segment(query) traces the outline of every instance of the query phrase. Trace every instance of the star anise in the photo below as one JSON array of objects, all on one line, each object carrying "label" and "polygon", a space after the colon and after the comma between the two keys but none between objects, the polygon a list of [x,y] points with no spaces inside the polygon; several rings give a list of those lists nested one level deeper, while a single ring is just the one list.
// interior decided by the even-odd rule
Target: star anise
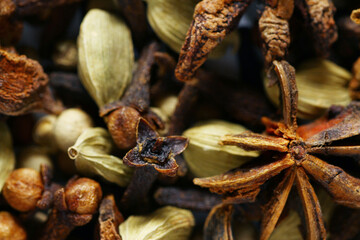
[{"label": "star anise", "polygon": [[[273,60],[282,60],[286,54],[290,41],[289,19],[292,17],[295,5],[300,9],[305,21],[312,33],[320,55],[326,55],[330,46],[337,38],[337,30],[333,16],[335,11],[335,8],[330,0],[265,0],[266,6],[259,20],[259,28],[264,45],[263,47],[265,55],[266,66],[270,67]],[[235,29],[251,1],[252,0],[202,0],[195,8],[192,22],[181,50],[175,73],[177,78],[182,81],[190,81],[195,75],[196,71],[206,60],[208,55],[217,45],[223,41],[225,37]]]},{"label": "star anise", "polygon": [[138,123],[136,136],[137,140],[137,145],[131,150],[127,153],[123,159],[124,163],[130,166],[139,167],[150,165],[154,167],[158,172],[171,176],[175,176],[178,166],[176,162],[174,157],[179,154],[185,150],[188,144],[188,139],[184,137],[179,136],[175,136],[161,137],[159,135],[150,125],[145,119],[141,118]]},{"label": "star anise", "polygon": [[194,183],[203,187],[207,187],[213,192],[223,195],[225,203],[240,203],[254,200],[260,191],[260,187],[269,179],[283,172],[283,179],[273,192],[275,193],[265,207],[262,223],[261,239],[268,239],[275,227],[283,210],[294,182],[301,200],[306,220],[308,239],[326,239],[326,232],[318,199],[307,175],[309,174],[327,190],[335,202],[349,207],[356,208],[360,207],[360,180],[349,175],[343,170],[320,159],[312,154],[352,155],[360,153],[360,145],[354,146],[341,146],[338,140],[349,138],[360,134],[360,104],[355,102],[344,108],[334,107],[328,116],[308,125],[297,127],[296,113],[297,109],[297,91],[294,68],[285,61],[274,61],[274,71],[280,85],[283,107],[283,122],[274,122],[267,118],[262,118],[266,128],[266,134],[258,134],[249,132],[236,135],[231,135],[223,137],[221,144],[238,146],[246,150],[268,151],[269,154],[273,154],[271,163],[248,170],[240,169],[216,176],[207,178],[195,178]]}]

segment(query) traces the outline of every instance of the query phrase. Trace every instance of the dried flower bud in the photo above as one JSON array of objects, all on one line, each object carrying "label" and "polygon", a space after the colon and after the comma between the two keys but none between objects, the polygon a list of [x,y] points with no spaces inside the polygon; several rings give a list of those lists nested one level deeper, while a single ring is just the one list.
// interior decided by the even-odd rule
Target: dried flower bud
[{"label": "dried flower bud", "polygon": [[3,240],[26,240],[27,238],[27,234],[25,230],[15,218],[15,217],[10,214],[10,213],[3,211],[1,212],[0,213],[0,239]]},{"label": "dried flower bud", "polygon": [[254,151],[246,151],[240,148],[233,146],[219,145],[222,136],[229,134],[241,133],[247,130],[246,128],[240,125],[218,120],[212,120],[200,123],[195,126],[185,131],[183,135],[189,138],[190,142],[188,147],[184,152],[184,157],[192,173],[198,177],[205,177],[217,175],[225,172],[236,167],[240,166],[255,157],[259,156],[259,153]]},{"label": "dried flower bud", "polygon": [[127,186],[131,179],[133,171],[130,167],[124,165],[122,160],[109,154],[113,146],[110,134],[104,128],[89,128],[81,134],[74,145],[68,149],[68,154],[71,159],[75,160],[75,165],[78,171],[87,176],[99,175],[106,180],[117,184],[123,187]]},{"label": "dried flower bud", "polygon": [[[152,28],[159,38],[171,48],[175,52],[179,53],[185,40],[188,30],[193,19],[193,15],[195,7],[199,0],[185,0],[181,1],[175,0],[145,0],[148,4],[147,13],[148,20]],[[222,47],[216,48],[215,52],[210,54],[210,57],[218,57],[224,55],[228,47],[231,46],[235,49],[239,44],[239,35],[235,32],[228,37],[222,45]],[[176,8],[176,11],[172,10]]]},{"label": "dried flower bud", "polygon": [[83,131],[93,126],[92,120],[89,115],[80,109],[72,108],[73,109],[68,109],[62,112],[58,117],[55,123],[53,132],[56,142],[58,146],[62,151],[67,152],[68,148],[74,144]]},{"label": "dried flower bud", "polygon": [[44,187],[41,176],[39,172],[33,169],[27,168],[21,168],[15,170],[11,173],[7,179],[3,188],[3,196],[10,206],[19,211],[25,212],[30,211],[36,208],[37,201],[41,198]]},{"label": "dried flower bud", "polygon": [[17,161],[17,168],[31,168],[35,170],[40,172],[40,164],[45,164],[46,165],[53,169],[53,165],[51,159],[44,148],[36,146],[31,146],[33,147],[28,147],[22,150]]},{"label": "dried flower bud", "polygon": [[124,22],[119,18],[105,11],[97,9],[92,9],[86,15],[82,22],[78,39],[79,55],[78,71],[82,82],[89,93],[98,105],[100,107],[120,99],[129,83],[132,77],[132,73],[134,62],[134,57],[132,41],[130,31]]},{"label": "dried flower bud", "polygon": [[[305,63],[299,67],[296,73],[296,81],[298,89],[298,117],[306,119],[312,119],[322,115],[333,104],[345,106],[351,102],[350,92],[348,90],[348,85],[351,78],[351,73],[339,66],[327,60],[316,59]],[[273,103],[279,106],[279,90],[277,86],[265,87],[267,94]],[[265,86],[268,82],[268,79],[265,79]]]},{"label": "dried flower bud", "polygon": [[96,212],[102,198],[102,191],[99,183],[95,181],[88,178],[80,178],[75,180],[68,183],[65,189],[65,193],[66,203],[69,210],[76,213],[81,214],[92,214]]},{"label": "dried flower bud", "polygon": [[78,61],[78,54],[77,49],[76,42],[69,40],[64,41],[60,42],[56,45],[56,49],[54,54],[53,55],[53,60],[56,65],[66,70],[66,69],[73,70],[71,69],[76,69]]},{"label": "dried flower bud", "polygon": [[33,133],[33,138],[36,143],[47,148],[49,152],[55,152],[57,149],[57,144],[56,144],[53,132],[55,123],[57,119],[57,115],[46,115],[38,120],[34,128]]},{"label": "dried flower bud", "polygon": [[15,156],[12,145],[12,139],[10,131],[7,126],[4,122],[0,122],[0,193],[2,189],[5,182],[9,175],[13,170],[15,166]]},{"label": "dried flower bud", "polygon": [[52,99],[49,89],[47,88],[48,78],[41,66],[37,61],[29,59],[23,55],[19,55],[5,51],[0,49],[0,75],[3,76],[0,80],[0,113],[7,115],[19,115],[31,112],[31,111],[45,108],[50,111],[56,112],[60,110],[61,106]]},{"label": "dried flower bud", "polygon": [[161,239],[184,240],[188,239],[195,223],[194,218],[191,211],[169,206],[165,206],[148,215],[142,216],[131,216],[124,222],[120,224],[119,230],[122,240],[159,240]]}]

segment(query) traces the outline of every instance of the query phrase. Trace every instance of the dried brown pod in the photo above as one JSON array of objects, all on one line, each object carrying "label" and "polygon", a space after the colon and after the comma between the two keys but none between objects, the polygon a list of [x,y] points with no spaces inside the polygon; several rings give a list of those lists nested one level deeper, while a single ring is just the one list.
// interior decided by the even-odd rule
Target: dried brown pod
[{"label": "dried brown pod", "polygon": [[31,111],[43,109],[50,112],[59,113],[62,109],[61,104],[54,101],[47,86],[48,82],[48,78],[41,66],[37,61],[29,59],[26,56],[8,52],[0,49],[0,85],[2,86],[0,90],[0,113],[7,115],[19,115],[31,112]]},{"label": "dried brown pod", "polygon": [[121,238],[119,234],[119,224],[123,222],[124,220],[123,216],[122,215],[119,211],[115,203],[115,200],[113,195],[108,195],[102,200],[99,209],[99,218],[98,216],[99,225],[100,231],[99,229],[100,239],[103,240],[121,240]]},{"label": "dried brown pod", "polygon": [[246,9],[250,1],[250,0],[239,1],[217,0],[203,0],[196,5],[193,17],[193,20],[188,31],[186,38],[181,50],[175,73],[178,80],[185,81],[190,81],[194,76],[196,71],[206,60],[208,55],[218,44],[224,40],[225,36],[231,32],[237,25],[242,15]]}]

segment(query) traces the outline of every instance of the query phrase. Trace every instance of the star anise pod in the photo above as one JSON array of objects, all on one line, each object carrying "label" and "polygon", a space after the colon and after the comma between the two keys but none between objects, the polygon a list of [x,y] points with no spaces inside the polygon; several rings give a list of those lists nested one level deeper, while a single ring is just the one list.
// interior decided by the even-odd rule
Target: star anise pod
[{"label": "star anise pod", "polygon": [[154,167],[157,171],[166,175],[172,176],[176,175],[178,167],[174,157],[179,154],[185,150],[188,144],[188,139],[184,137],[179,136],[175,136],[161,137],[159,135],[150,125],[145,119],[141,118],[137,126],[137,130],[136,137],[137,145],[131,150],[127,153],[123,159],[124,163],[130,166],[139,167],[150,165]]},{"label": "star anise pod", "polygon": [[[283,111],[283,122],[274,122],[267,118],[262,119],[266,127],[266,134],[258,134],[249,132],[241,134],[222,137],[221,144],[235,145],[247,150],[268,151],[269,154],[273,154],[271,163],[248,170],[240,169],[216,176],[207,178],[195,178],[194,183],[203,187],[207,187],[213,192],[223,195],[225,203],[240,203],[254,200],[260,191],[260,187],[269,179],[284,171],[283,179],[273,192],[275,193],[264,209],[260,239],[268,239],[275,227],[283,210],[294,182],[301,200],[306,220],[308,239],[326,239],[326,232],[323,221],[319,201],[307,175],[309,175],[323,186],[337,203],[354,208],[360,207],[360,180],[351,176],[339,167],[329,164],[312,154],[352,155],[360,153],[360,145],[354,146],[341,146],[338,141],[355,136],[360,134],[360,104],[355,102],[344,108],[332,108],[334,114],[310,124],[298,128],[296,116],[298,99],[294,68],[285,61],[274,61],[274,71],[278,79],[282,95]],[[336,145],[330,144],[336,141]]]}]

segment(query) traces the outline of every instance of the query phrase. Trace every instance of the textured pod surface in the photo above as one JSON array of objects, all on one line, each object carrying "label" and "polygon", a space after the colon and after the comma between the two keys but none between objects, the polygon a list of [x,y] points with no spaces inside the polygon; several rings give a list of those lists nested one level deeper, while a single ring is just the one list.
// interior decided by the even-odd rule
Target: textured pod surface
[{"label": "textured pod surface", "polygon": [[48,83],[48,77],[44,72],[40,64],[36,61],[29,59],[25,56],[7,52],[0,49],[0,113],[8,115],[19,115],[27,113],[33,110],[43,108],[42,98]]},{"label": "textured pod surface", "polygon": [[[310,119],[320,116],[333,104],[345,106],[351,102],[350,92],[349,92],[347,87],[351,78],[351,73],[339,66],[329,61],[317,59],[316,60],[312,60],[305,63],[299,67],[296,73],[296,81],[299,93],[298,112],[298,117]],[[277,86],[265,87],[267,94],[273,103],[279,106],[279,90]],[[269,80],[265,79],[265,86]]]},{"label": "textured pod surface", "polygon": [[80,33],[78,39],[78,51],[79,56],[78,69],[81,80],[87,90],[99,107],[117,100],[123,95],[124,91],[131,80],[134,61],[134,57],[132,41],[130,31],[123,21],[117,17],[105,11],[97,9],[93,9],[88,12],[83,21],[80,28]]},{"label": "textured pod surface", "polygon": [[[199,0],[187,0],[183,1],[173,0],[146,0],[148,4],[147,13],[148,20],[152,28],[160,39],[168,45],[175,52],[179,53],[186,37],[187,32],[190,27],[193,17],[195,7]],[[213,53],[210,54],[210,57],[219,57],[226,53],[229,46],[236,48],[239,44],[240,39],[238,34],[234,32],[224,39],[224,43],[215,48]]]},{"label": "textured pod surface", "polygon": [[12,145],[12,138],[9,130],[7,126],[4,122],[0,122],[0,193],[2,189],[5,182],[7,178],[14,168],[15,166],[15,156]]},{"label": "textured pod surface", "polygon": [[70,147],[68,151],[69,157],[75,160],[75,165],[78,171],[88,176],[99,175],[108,181],[115,183],[121,186],[127,186],[132,176],[133,170],[129,167],[123,164],[122,160],[109,154],[112,148],[112,144],[111,137],[105,129],[101,128],[91,128],[84,131],[77,140],[74,146]]},{"label": "textured pod surface", "polygon": [[157,210],[149,215],[141,216],[131,216],[124,222],[119,227],[121,236],[123,240],[165,240],[169,239],[176,240],[185,240],[189,238],[191,232],[194,225],[195,225],[195,221],[191,211],[170,206],[166,206]]},{"label": "textured pod surface", "polygon": [[221,174],[231,169],[238,167],[253,158],[259,156],[259,153],[254,151],[246,151],[235,146],[228,146],[219,144],[222,136],[229,134],[239,134],[247,130],[246,128],[240,125],[218,120],[211,120],[199,124],[185,131],[183,135],[190,140],[188,148],[184,152],[185,159],[192,173],[197,177],[206,177]]}]

